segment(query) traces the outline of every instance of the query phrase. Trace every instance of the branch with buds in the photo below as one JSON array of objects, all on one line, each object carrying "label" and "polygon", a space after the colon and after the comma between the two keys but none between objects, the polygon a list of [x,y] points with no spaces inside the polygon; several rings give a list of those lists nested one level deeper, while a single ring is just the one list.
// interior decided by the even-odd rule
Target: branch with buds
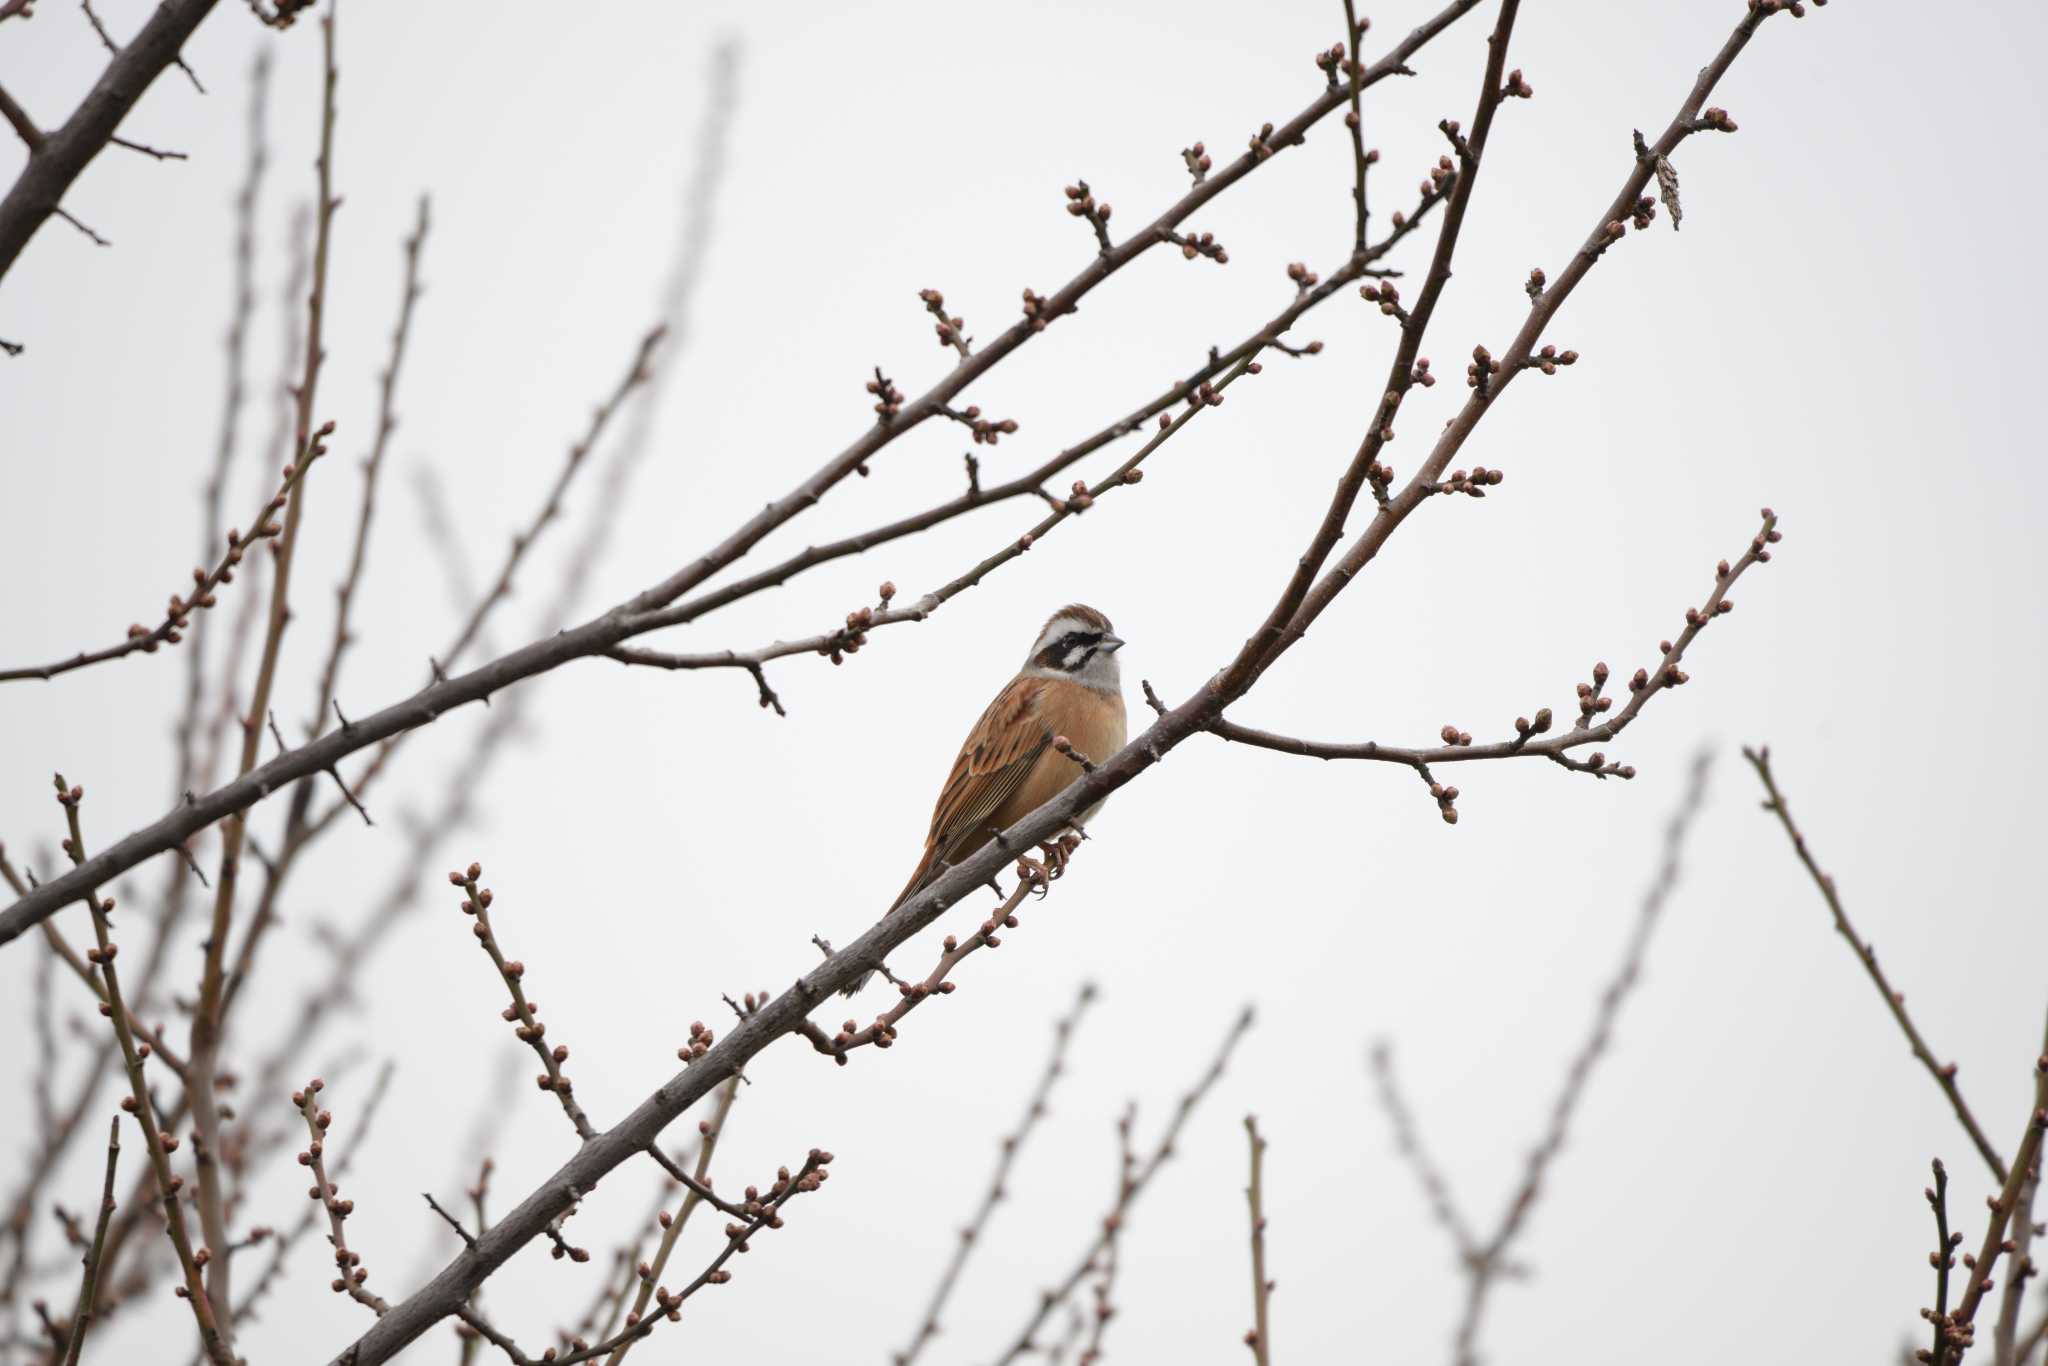
[{"label": "branch with buds", "polygon": [[563,1067],[570,1053],[566,1045],[546,1043],[546,1026],[538,1017],[538,1006],[526,997],[523,985],[525,966],[520,960],[507,960],[498,942],[488,912],[494,900],[492,890],[478,885],[483,871],[480,864],[472,863],[464,870],[447,873],[449,883],[464,890],[461,910],[473,919],[472,932],[500,975],[512,1002],[501,1011],[502,1018],[513,1025],[516,1036],[533,1050],[545,1069],[535,1080],[540,1089],[554,1094],[580,1139],[587,1140],[597,1132],[573,1095],[573,1086]]},{"label": "branch with buds", "polygon": [[154,653],[163,645],[177,645],[189,628],[193,614],[217,605],[216,590],[231,582],[251,547],[275,539],[282,535],[283,525],[278,518],[303,479],[327,448],[324,441],[334,432],[331,422],[320,427],[303,459],[285,466],[279,487],[265,502],[247,536],[233,528],[226,533],[226,548],[212,568],[196,567],[192,570],[193,586],[189,594],[171,594],[162,620],[154,627],[131,625],[121,643],[91,652],[83,652],[50,664],[0,670],[0,682],[34,679],[48,680],[73,670],[127,656],[135,652]]},{"label": "branch with buds", "polygon": [[1225,740],[1322,760],[1366,760],[1401,764],[1414,769],[1429,783],[1447,823],[1456,824],[1456,788],[1440,788],[1430,776],[1427,765],[1531,757],[1543,757],[1569,770],[1603,778],[1634,778],[1634,766],[1613,762],[1600,750],[1583,760],[1572,757],[1571,751],[1612,740],[1633,722],[1655,695],[1688,682],[1691,676],[1678,666],[1706,624],[1734,609],[1728,590],[1749,568],[1772,558],[1769,546],[1782,539],[1775,513],[1766,507],[1761,528],[1746,551],[1732,564],[1724,559],[1717,565],[1713,589],[1700,607],[1685,609],[1685,626],[1674,639],[1660,641],[1657,669],[1639,668],[1629,681],[1630,699],[1610,720],[1594,721],[1612,706],[1603,689],[1611,673],[1603,662],[1594,665],[1591,682],[1577,685],[1580,717],[1573,729],[1552,735],[1552,714],[1548,707],[1515,720],[1515,739],[1476,745],[1471,734],[1449,724],[1442,729],[1440,748],[1397,747],[1374,742],[1340,743],[1315,742],[1246,726],[1218,717],[1207,729]]}]

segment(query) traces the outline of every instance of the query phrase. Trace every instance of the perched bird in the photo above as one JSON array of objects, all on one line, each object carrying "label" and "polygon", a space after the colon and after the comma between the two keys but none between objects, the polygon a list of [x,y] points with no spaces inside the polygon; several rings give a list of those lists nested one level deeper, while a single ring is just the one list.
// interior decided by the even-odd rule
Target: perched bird
[{"label": "perched bird", "polygon": [[[1100,611],[1075,603],[1055,613],[1040,632],[1020,670],[987,707],[960,750],[936,803],[923,855],[891,910],[917,893],[942,871],[984,847],[993,837],[1063,790],[1081,774],[1074,759],[1053,749],[1055,737],[1066,737],[1075,753],[1100,763],[1124,747],[1127,730],[1116,653],[1124,644]],[[1071,824],[1082,828],[1101,808],[1100,802],[1075,817]],[[849,996],[865,985],[872,971],[843,990]]]}]

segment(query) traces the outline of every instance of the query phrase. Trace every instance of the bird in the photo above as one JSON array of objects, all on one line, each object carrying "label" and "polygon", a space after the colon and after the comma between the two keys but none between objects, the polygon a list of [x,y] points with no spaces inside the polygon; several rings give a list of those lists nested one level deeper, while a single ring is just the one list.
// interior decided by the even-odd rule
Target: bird
[{"label": "bird", "polygon": [[[923,853],[891,911],[918,893],[944,870],[981,849],[996,835],[1066,788],[1080,774],[1075,758],[1055,748],[1055,740],[1063,737],[1074,754],[1099,764],[1126,744],[1127,720],[1116,654],[1125,644],[1102,612],[1078,603],[1062,607],[1045,622],[1019,671],[984,710],[953,762],[934,809]],[[1082,830],[1104,804],[1099,801],[1069,822]],[[842,990],[847,997],[860,990],[873,974],[872,968]]]}]

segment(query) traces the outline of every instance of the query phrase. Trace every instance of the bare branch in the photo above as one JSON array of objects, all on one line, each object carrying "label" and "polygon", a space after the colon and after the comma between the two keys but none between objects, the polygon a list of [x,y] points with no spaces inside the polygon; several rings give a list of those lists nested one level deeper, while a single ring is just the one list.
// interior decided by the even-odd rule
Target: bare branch
[{"label": "bare branch", "polygon": [[1259,1133],[1255,1116],[1246,1115],[1244,1123],[1249,1143],[1250,1176],[1246,1191],[1249,1209],[1252,1284],[1255,1326],[1246,1334],[1245,1341],[1252,1351],[1257,1366],[1271,1366],[1269,1304],[1273,1283],[1266,1276],[1265,1243],[1266,1220],[1263,1207],[1262,1171],[1266,1142]]},{"label": "bare branch", "polygon": [[381,1316],[389,1310],[385,1300],[364,1288],[368,1273],[359,1254],[349,1249],[344,1229],[345,1220],[354,1212],[354,1201],[340,1197],[338,1185],[328,1176],[324,1159],[325,1138],[333,1117],[331,1111],[321,1108],[317,1097],[326,1084],[317,1077],[292,1095],[292,1102],[307,1126],[309,1144],[299,1155],[299,1163],[309,1169],[315,1182],[308,1196],[319,1203],[326,1212],[337,1275],[331,1285],[335,1293],[345,1293]]},{"label": "bare branch", "polygon": [[120,1151],[119,1138],[119,1119],[117,1115],[110,1123],[103,1191],[94,1238],[84,1257],[80,1291],[73,1314],[68,1345],[63,1358],[63,1366],[78,1366],[85,1337],[92,1321],[95,1302],[95,1286],[106,1241],[108,1226],[115,1209],[114,1188]]},{"label": "bare branch", "polygon": [[1743,749],[1766,792],[1763,808],[1775,815],[1829,909],[1837,931],[1852,948],[1874,987],[1878,990],[1916,1058],[1942,1091],[1958,1120],[1997,1181],[2006,1182],[2008,1175],[2007,1165],[1983,1131],[1955,1082],[1957,1065],[1939,1061],[1907,1011],[1904,992],[1893,987],[1878,963],[1875,947],[1861,937],[1849,919],[1832,878],[1819,868],[1774,779],[1768,746]]},{"label": "bare branch", "polygon": [[1036,1338],[1055,1309],[1068,1300],[1091,1273],[1129,1216],[1131,1210],[1163,1165],[1173,1156],[1180,1131],[1221,1076],[1237,1046],[1254,1021],[1253,1009],[1247,1005],[1238,1014],[1204,1073],[1180,1099],[1172,1117],[1149,1156],[1120,1182],[1117,1197],[1097,1232],[1069,1275],[1058,1285],[1039,1294],[1034,1310],[999,1361],[996,1366],[1007,1366],[1037,1348]]},{"label": "bare branch", "polygon": [[542,1090],[553,1092],[580,1139],[588,1140],[597,1132],[573,1095],[573,1086],[561,1066],[570,1052],[564,1044],[551,1047],[545,1042],[545,1026],[539,1019],[522,986],[525,969],[523,962],[506,959],[497,941],[488,914],[494,898],[490,889],[478,886],[483,868],[472,862],[466,871],[449,872],[448,881],[465,892],[462,910],[473,919],[474,936],[491,959],[510,995],[512,1004],[504,1009],[503,1018],[514,1024],[517,1036],[531,1047],[546,1069],[537,1080]]},{"label": "bare branch", "polygon": [[295,503],[293,497],[314,464],[327,452],[322,440],[331,430],[331,425],[322,428],[301,459],[285,467],[283,480],[258,513],[252,531],[245,536],[235,529],[227,532],[225,552],[211,569],[194,569],[191,595],[171,594],[162,622],[153,628],[131,625],[122,643],[91,652],[82,652],[53,664],[0,669],[0,683],[33,679],[46,681],[74,670],[137,653],[154,653],[161,645],[178,645],[197,614],[215,605],[217,589],[232,581],[249,551],[257,544],[280,537],[286,528],[274,519],[279,511]]},{"label": "bare branch", "polygon": [[405,262],[398,319],[394,327],[390,355],[379,377],[379,408],[372,449],[363,466],[363,486],[348,568],[337,592],[334,632],[316,695],[309,733],[317,734],[324,729],[330,705],[337,707],[336,693],[343,656],[353,639],[350,626],[355,594],[363,572],[381,472],[391,436],[398,424],[393,404],[409,338],[415,305],[422,291],[418,276],[419,259],[429,227],[429,201],[424,195],[419,199],[414,230],[404,243]]},{"label": "bare branch", "polygon": [[[234,1357],[216,1322],[202,1282],[202,1259],[189,1237],[179,1194],[184,1179],[173,1174],[169,1157],[179,1144],[176,1135],[158,1124],[155,1104],[144,1075],[147,1046],[138,1044],[128,1026],[129,1015],[114,962],[118,949],[112,938],[113,898],[100,898],[95,887],[88,898],[97,944],[90,959],[98,966],[105,989],[108,1016],[124,1062],[130,1092],[122,1107],[134,1115],[141,1129],[165,1215],[166,1228],[183,1271],[182,1295],[192,1308],[205,1353],[215,1366],[235,1366]],[[80,818],[83,789],[66,785],[60,773],[55,780],[59,802],[65,811],[69,832],[64,843],[67,854],[77,866],[87,859]]]},{"label": "bare branch", "polygon": [[969,1222],[959,1230],[958,1243],[926,1307],[923,1319],[908,1345],[894,1355],[895,1366],[910,1366],[940,1331],[940,1316],[969,1257],[982,1242],[996,1206],[1008,1198],[1008,1180],[1018,1154],[1047,1112],[1047,1100],[1065,1069],[1065,1056],[1074,1031],[1097,994],[1092,983],[1081,985],[1072,1008],[1055,1022],[1053,1047],[1045,1067],[1016,1128],[1002,1138],[994,1172],[982,1200]]},{"label": "bare branch", "polygon": [[1335,743],[1313,742],[1218,720],[1209,729],[1225,740],[1322,760],[1372,760],[1401,764],[1416,770],[1429,782],[1448,823],[1456,824],[1456,788],[1444,788],[1429,776],[1427,765],[1532,757],[1549,759],[1567,768],[1601,777],[1634,778],[1634,767],[1610,762],[1598,751],[1584,762],[1568,759],[1569,751],[1611,740],[1632,723],[1655,695],[1688,682],[1691,676],[1679,667],[1693,642],[1708,623],[1734,609],[1727,590],[1753,565],[1771,559],[1770,545],[1780,540],[1775,514],[1766,507],[1760,529],[1741,558],[1718,564],[1713,589],[1700,607],[1686,609],[1685,625],[1674,640],[1662,641],[1656,670],[1638,669],[1630,682],[1630,700],[1610,719],[1594,725],[1593,717],[1608,710],[1607,699],[1600,695],[1610,673],[1604,663],[1594,665],[1592,684],[1580,684],[1581,720],[1574,729],[1540,739],[1551,727],[1549,709],[1539,711],[1535,719],[1517,718],[1513,740],[1475,746],[1469,734],[1447,725],[1441,735],[1444,745],[1434,748],[1396,747],[1371,742]]},{"label": "bare branch", "polygon": [[59,210],[60,201],[87,164],[114,136],[120,123],[165,67],[177,61],[180,49],[218,0],[162,0],[136,37],[116,54],[90,92],[64,124],[32,145],[28,163],[0,204],[0,276],[4,276],[30,238],[48,217]]},{"label": "bare branch", "polygon": [[[1326,93],[1266,142],[1266,154],[1252,151],[1210,177],[1109,257],[1097,259],[1045,303],[1036,321],[1018,324],[984,346],[908,409],[903,419],[875,427],[786,496],[771,503],[714,548],[658,584],[583,625],[556,632],[479,669],[429,685],[406,700],[365,717],[349,732],[332,732],[203,797],[199,797],[103,852],[89,869],[73,870],[0,913],[0,944],[60,906],[81,896],[88,877],[102,881],[306,775],[325,771],[347,755],[428,723],[448,711],[569,661],[602,653],[632,634],[661,624],[656,615],[752,548],[759,541],[846,478],[897,435],[936,413],[967,383],[1029,339],[1047,319],[1060,316],[1110,274],[1154,244],[1154,234],[1171,228],[1278,150],[1302,140],[1308,128],[1349,96],[1343,89]],[[1368,85],[1404,69],[1407,58],[1478,2],[1455,0],[1366,71],[1359,83]]]},{"label": "bare branch", "polygon": [[2040,1154],[2044,1132],[2048,1132],[2048,1040],[2044,1040],[2044,1050],[2036,1059],[2032,1107],[2009,1173],[2000,1192],[1989,1201],[1991,1213],[1977,1254],[1963,1256],[1970,1274],[1955,1312],[1946,1323],[1937,1322],[1941,1340],[1933,1355],[1933,1366],[1950,1366],[1960,1360],[1974,1341],[1974,1318],[1982,1300],[1995,1286],[1993,1275],[2000,1254],[2014,1249],[2006,1231],[2020,1203],[2020,1189],[2032,1176]]},{"label": "bare branch", "polygon": [[1460,1366],[1476,1366],[1478,1334],[1490,1294],[1498,1280],[1521,1273],[1509,1254],[1539,1198],[1550,1167],[1562,1150],[1579,1101],[1609,1043],[1623,1004],[1639,981],[1647,948],[1678,881],[1684,844],[1704,801],[1711,755],[1704,750],[1695,757],[1684,796],[1666,825],[1661,865],[1643,897],[1619,968],[1600,995],[1591,1029],[1571,1061],[1542,1136],[1527,1155],[1522,1176],[1490,1234],[1481,1239],[1457,1209],[1444,1179],[1417,1139],[1413,1117],[1394,1084],[1389,1047],[1376,1045],[1372,1059],[1381,1105],[1389,1116],[1401,1153],[1415,1170],[1436,1218],[1454,1244],[1467,1283],[1464,1304],[1455,1333],[1453,1359]]}]

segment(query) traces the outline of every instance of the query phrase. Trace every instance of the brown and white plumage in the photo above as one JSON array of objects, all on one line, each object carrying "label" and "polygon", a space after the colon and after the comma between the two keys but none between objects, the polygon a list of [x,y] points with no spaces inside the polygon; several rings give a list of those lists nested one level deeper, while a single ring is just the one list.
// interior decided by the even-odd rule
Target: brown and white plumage
[{"label": "brown and white plumage", "polygon": [[[1022,668],[982,714],[956,758],[936,803],[923,855],[894,905],[899,905],[927,885],[940,870],[974,854],[1000,832],[1066,788],[1080,773],[1073,760],[1052,748],[1055,736],[1066,736],[1075,751],[1099,763],[1124,747],[1127,720],[1115,655],[1123,644],[1100,611],[1075,603],[1054,614],[1040,632]],[[1100,803],[1079,815],[1072,824],[1084,825],[1100,808]],[[849,995],[868,980],[865,975],[846,990]]]}]

